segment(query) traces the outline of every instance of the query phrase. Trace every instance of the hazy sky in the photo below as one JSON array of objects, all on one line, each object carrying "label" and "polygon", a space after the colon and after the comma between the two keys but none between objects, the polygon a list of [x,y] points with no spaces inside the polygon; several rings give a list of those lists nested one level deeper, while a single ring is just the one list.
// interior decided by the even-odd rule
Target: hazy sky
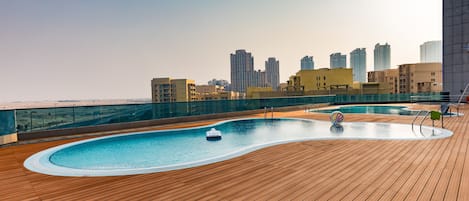
[{"label": "hazy sky", "polygon": [[329,54],[336,52],[346,53],[349,61],[349,53],[355,48],[366,47],[368,70],[372,70],[374,44],[387,42],[391,44],[391,66],[419,61],[419,45],[428,40],[442,40],[442,0],[253,0],[150,0],[146,1],[114,0],[0,0],[0,102],[36,100],[129,98],[151,98],[150,80],[154,77],[190,78],[202,84],[213,78],[230,80],[230,67],[229,54],[238,49],[245,49],[253,54],[255,68],[264,70],[264,62],[269,56],[280,59],[280,81],[284,82],[300,69],[300,59],[306,55],[314,56],[316,67],[329,67]]}]

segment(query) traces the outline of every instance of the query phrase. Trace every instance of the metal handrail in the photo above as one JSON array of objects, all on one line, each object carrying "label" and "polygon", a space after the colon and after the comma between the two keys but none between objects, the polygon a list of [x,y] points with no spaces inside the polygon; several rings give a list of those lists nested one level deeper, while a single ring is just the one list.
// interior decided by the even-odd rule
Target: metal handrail
[{"label": "metal handrail", "polygon": [[271,113],[271,119],[273,119],[274,115],[274,107],[270,107],[270,109],[268,110],[267,107],[264,107],[264,119],[267,119],[267,113],[268,111]]},{"label": "metal handrail", "polygon": [[424,117],[420,123],[420,132],[422,136],[424,136],[422,130],[422,125],[424,121],[425,121],[427,117],[430,112],[431,111],[426,111],[425,115],[424,116]]},{"label": "metal handrail", "polygon": [[457,114],[456,114],[458,118],[459,116],[459,108],[461,104],[461,102],[469,87],[469,82],[465,87],[464,91],[462,93],[459,97],[457,105],[456,104]]},{"label": "metal handrail", "polygon": [[423,113],[423,110],[422,110],[418,111],[418,112],[415,117],[413,121],[412,122],[412,129],[413,131],[414,124],[416,120],[419,116],[422,111]]},{"label": "metal handrail", "polygon": [[469,86],[469,82],[465,87],[464,91],[463,91],[458,100],[458,106],[460,104],[463,98],[464,94],[466,94],[467,91]]}]

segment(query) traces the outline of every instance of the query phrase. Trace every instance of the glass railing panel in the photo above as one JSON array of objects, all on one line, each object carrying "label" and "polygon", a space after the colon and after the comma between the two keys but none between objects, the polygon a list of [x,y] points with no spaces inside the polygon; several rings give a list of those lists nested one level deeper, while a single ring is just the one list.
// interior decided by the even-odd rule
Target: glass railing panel
[{"label": "glass railing panel", "polygon": [[[272,107],[276,108],[281,107],[321,103],[339,104],[350,103],[372,103],[395,102],[403,102],[410,101],[411,96],[416,94],[368,94],[364,95],[339,95],[317,96],[291,97],[255,99],[231,100],[219,100],[188,102],[168,103],[157,103],[125,105],[91,106],[71,107],[26,109],[16,110],[18,132],[24,132],[70,128],[110,124],[169,118],[176,117],[191,116],[253,110],[268,108]],[[425,94],[433,99],[437,99],[441,98],[439,94]]]},{"label": "glass railing panel", "polygon": [[13,110],[0,110],[0,136],[7,135],[11,134],[16,133],[16,126],[15,111]]}]

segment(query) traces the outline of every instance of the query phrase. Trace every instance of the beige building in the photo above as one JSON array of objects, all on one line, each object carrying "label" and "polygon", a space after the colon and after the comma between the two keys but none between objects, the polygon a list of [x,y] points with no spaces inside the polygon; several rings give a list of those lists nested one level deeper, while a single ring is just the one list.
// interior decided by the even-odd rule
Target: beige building
[{"label": "beige building", "polygon": [[349,93],[351,94],[386,94],[388,93],[388,89],[387,89],[385,84],[384,83],[374,82],[369,82],[367,83],[357,83],[358,86],[354,86],[354,88],[352,92]]},{"label": "beige building", "polygon": [[251,99],[261,98],[264,96],[261,94],[266,93],[273,92],[273,91],[272,87],[248,87],[247,90],[246,94],[246,98]]},{"label": "beige building", "polygon": [[193,101],[197,100],[195,84],[194,80],[182,79],[160,78],[155,78],[151,80],[152,94],[152,101],[157,103],[168,102],[186,102]]},{"label": "beige building", "polygon": [[331,69],[325,68],[314,70],[301,70],[295,75],[290,77],[287,90],[292,91],[313,91],[324,90],[345,89],[352,88],[353,84],[353,80],[352,69],[348,68]]},{"label": "beige building", "polygon": [[288,87],[288,84],[286,83],[280,83],[279,86],[279,91],[286,91]]},{"label": "beige building", "polygon": [[224,87],[223,86],[213,85],[198,85],[196,86],[197,100],[201,101],[216,100],[229,100],[244,99],[244,93],[242,93],[231,91],[224,91]]},{"label": "beige building", "polygon": [[383,83],[385,80],[385,75],[384,71],[372,71],[368,72],[368,82],[374,82]]},{"label": "beige building", "polygon": [[389,94],[408,93],[440,92],[441,92],[442,88],[442,68],[441,63],[416,63],[414,64],[404,64],[399,66],[398,69],[389,69],[382,71],[376,71],[368,72],[368,82],[374,82],[382,84],[381,88],[385,88]]},{"label": "beige building", "polygon": [[196,85],[196,92],[201,94],[206,93],[216,93],[225,91],[223,86],[215,85]]},{"label": "beige building", "polygon": [[231,100],[244,99],[245,97],[244,93],[237,92],[231,91],[219,91],[221,92],[207,93],[198,93],[197,96],[197,100],[201,101],[218,100]]},{"label": "beige building", "polygon": [[399,70],[397,69],[388,69],[384,71],[384,86],[388,89],[388,93],[392,94],[396,94],[399,93]]},{"label": "beige building", "polygon": [[416,63],[414,64],[407,64],[399,65],[399,93],[412,93],[435,92],[442,92],[442,63]]}]

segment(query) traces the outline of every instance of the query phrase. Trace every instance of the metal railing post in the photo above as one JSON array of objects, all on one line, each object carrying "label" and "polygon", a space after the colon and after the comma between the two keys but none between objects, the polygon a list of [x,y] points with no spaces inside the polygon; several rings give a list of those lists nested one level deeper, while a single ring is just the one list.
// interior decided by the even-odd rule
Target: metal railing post
[{"label": "metal railing post", "polygon": [[271,107],[271,119],[273,119],[274,113],[274,107]]},{"label": "metal railing post", "polygon": [[441,114],[441,127],[444,128],[444,114]]}]

